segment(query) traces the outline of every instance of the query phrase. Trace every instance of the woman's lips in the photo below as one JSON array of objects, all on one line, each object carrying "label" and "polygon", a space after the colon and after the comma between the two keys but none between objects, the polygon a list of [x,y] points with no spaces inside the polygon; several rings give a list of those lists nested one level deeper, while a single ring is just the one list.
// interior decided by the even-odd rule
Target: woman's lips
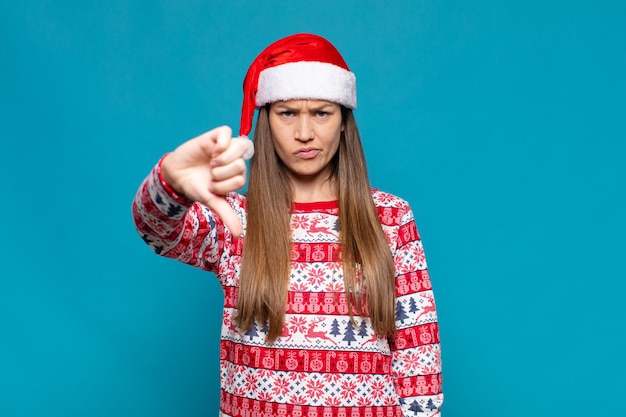
[{"label": "woman's lips", "polygon": [[298,157],[304,159],[312,159],[316,157],[320,152],[320,150],[315,148],[304,148],[296,151],[295,154]]}]

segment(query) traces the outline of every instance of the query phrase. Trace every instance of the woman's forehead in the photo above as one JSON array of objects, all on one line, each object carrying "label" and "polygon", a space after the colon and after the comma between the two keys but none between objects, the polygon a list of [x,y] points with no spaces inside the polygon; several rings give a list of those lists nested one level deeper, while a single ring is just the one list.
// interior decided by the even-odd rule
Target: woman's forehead
[{"label": "woman's forehead", "polygon": [[301,108],[314,109],[329,107],[339,107],[339,104],[329,101],[325,100],[309,99],[294,99],[290,100],[278,101],[271,103],[271,107]]}]

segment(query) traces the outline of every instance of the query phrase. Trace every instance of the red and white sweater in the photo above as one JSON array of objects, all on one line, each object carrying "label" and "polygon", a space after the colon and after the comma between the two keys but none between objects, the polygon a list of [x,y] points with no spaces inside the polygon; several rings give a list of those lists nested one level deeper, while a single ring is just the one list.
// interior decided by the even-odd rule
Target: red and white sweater
[{"label": "red and white sweater", "polygon": [[410,207],[406,202],[390,194],[373,189],[372,195],[395,262],[396,274],[396,318],[397,334],[393,339],[379,338],[373,333],[368,316],[355,316],[357,327],[350,321],[345,298],[341,264],[338,260],[339,242],[337,232],[338,202],[295,203],[291,217],[293,238],[292,269],[283,333],[273,344],[265,343],[266,327],[258,322],[245,335],[239,332],[232,320],[235,313],[241,256],[245,244],[246,198],[233,192],[226,197],[245,226],[243,236],[236,240],[207,206],[189,203],[175,194],[161,178],[157,166],[142,184],[133,203],[133,215],[139,234],[156,253],[214,273],[223,287],[224,299],[220,352],[221,386],[220,416],[245,417],[260,416],[349,417],[384,416],[438,416],[443,401],[439,336],[436,311],[423,248]]}]

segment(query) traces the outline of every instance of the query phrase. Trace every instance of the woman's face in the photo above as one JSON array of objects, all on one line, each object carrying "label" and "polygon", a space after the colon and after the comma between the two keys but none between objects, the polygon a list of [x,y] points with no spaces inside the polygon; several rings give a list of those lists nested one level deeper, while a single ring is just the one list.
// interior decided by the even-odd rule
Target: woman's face
[{"label": "woman's face", "polygon": [[299,182],[305,182],[309,184],[317,182],[322,183],[329,178],[330,162],[337,151],[340,141],[341,133],[344,129],[340,105],[331,102],[320,100],[290,100],[271,103],[269,113],[269,120],[275,151],[288,169],[290,177],[296,186]]}]

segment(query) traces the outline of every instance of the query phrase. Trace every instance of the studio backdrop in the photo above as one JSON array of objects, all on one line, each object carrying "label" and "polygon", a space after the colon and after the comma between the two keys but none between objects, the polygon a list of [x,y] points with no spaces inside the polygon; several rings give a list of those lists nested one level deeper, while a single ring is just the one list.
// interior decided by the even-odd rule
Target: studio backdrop
[{"label": "studio backdrop", "polygon": [[216,416],[219,398],[219,335],[223,294],[214,276],[153,254],[134,230],[129,206],[140,183],[161,156],[184,141],[219,125],[239,126],[243,78],[252,58],[270,42],[296,32],[313,32],[330,39],[344,55],[358,81],[358,107],[355,113],[364,143],[372,185],[410,201],[425,248],[438,307],[443,355],[444,417],[601,416],[626,415],[623,395],[626,345],[624,341],[626,133],[626,3],[621,1],[472,1],[331,1],[303,2],[119,1],[93,2],[0,0],[0,221],[0,417],[135,416],[168,417]]}]

